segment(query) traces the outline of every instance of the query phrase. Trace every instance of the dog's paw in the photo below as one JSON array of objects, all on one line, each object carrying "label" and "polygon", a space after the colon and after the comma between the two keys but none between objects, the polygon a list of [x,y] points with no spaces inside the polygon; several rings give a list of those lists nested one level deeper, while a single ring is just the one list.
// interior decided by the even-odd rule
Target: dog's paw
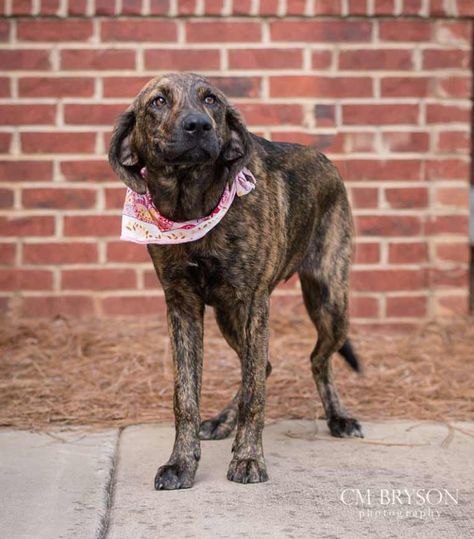
[{"label": "dog's paw", "polygon": [[331,435],[335,437],[357,437],[362,438],[364,437],[362,431],[360,423],[354,418],[342,416],[336,416],[328,420],[328,424],[330,431]]},{"label": "dog's paw", "polygon": [[218,418],[214,418],[201,422],[199,434],[199,438],[202,440],[218,440],[227,438],[232,432],[234,428],[234,424],[230,423],[225,420],[222,420]]},{"label": "dog's paw", "polygon": [[245,484],[250,483],[256,483],[268,481],[268,476],[265,464],[263,460],[261,461],[255,459],[247,458],[240,459],[234,458],[231,462],[228,469],[227,478],[231,481]]},{"label": "dog's paw", "polygon": [[170,490],[190,488],[193,486],[195,472],[187,469],[177,464],[166,464],[159,468],[155,477],[154,484],[156,490]]}]

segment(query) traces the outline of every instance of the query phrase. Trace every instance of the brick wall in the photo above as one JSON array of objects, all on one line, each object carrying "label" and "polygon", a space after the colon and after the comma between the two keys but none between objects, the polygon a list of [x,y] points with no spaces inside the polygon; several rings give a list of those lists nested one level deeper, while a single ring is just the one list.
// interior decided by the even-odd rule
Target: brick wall
[{"label": "brick wall", "polygon": [[[0,231],[0,306],[13,312],[33,316],[61,313],[83,315],[150,314],[162,309],[163,300],[144,247],[118,241],[123,187],[110,172],[105,155],[113,121],[147,80],[163,70],[194,70],[210,76],[236,103],[252,129],[268,138],[313,144],[335,161],[344,177],[352,199],[357,230],[356,259],[352,279],[352,318],[359,323],[409,324],[437,314],[467,312],[468,242],[468,199],[471,97],[472,0],[288,0],[198,0],[194,1],[132,0],[0,0],[1,67],[0,86]],[[296,279],[276,291],[275,308],[298,309],[302,306]]]}]

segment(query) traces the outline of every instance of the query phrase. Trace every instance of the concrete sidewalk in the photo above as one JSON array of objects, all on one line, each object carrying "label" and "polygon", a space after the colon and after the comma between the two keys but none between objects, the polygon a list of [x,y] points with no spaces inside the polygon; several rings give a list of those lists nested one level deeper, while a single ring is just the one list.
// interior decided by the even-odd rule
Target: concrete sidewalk
[{"label": "concrete sidewalk", "polygon": [[0,431],[0,538],[17,539],[96,538],[133,539],[165,537],[230,538],[236,537],[341,538],[386,537],[431,538],[474,538],[474,423],[437,424],[424,422],[398,422],[364,423],[365,440],[330,438],[323,422],[283,421],[267,425],[263,436],[270,482],[254,485],[241,485],[227,481],[226,472],[231,456],[231,440],[202,443],[202,458],[195,485],[191,490],[154,492],[153,479],[157,466],[164,463],[170,452],[174,436],[171,426],[145,425],[94,433],[79,430],[41,434],[7,430]]}]

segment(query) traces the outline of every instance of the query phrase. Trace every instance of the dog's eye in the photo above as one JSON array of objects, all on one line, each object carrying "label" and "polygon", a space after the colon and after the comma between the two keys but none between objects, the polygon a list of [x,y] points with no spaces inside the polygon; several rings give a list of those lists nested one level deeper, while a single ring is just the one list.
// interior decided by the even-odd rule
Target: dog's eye
[{"label": "dog's eye", "polygon": [[159,108],[163,107],[166,103],[166,99],[162,96],[159,96],[155,99],[154,104]]},{"label": "dog's eye", "polygon": [[216,103],[217,99],[215,95],[209,94],[204,99],[204,103],[208,105],[212,105]]}]

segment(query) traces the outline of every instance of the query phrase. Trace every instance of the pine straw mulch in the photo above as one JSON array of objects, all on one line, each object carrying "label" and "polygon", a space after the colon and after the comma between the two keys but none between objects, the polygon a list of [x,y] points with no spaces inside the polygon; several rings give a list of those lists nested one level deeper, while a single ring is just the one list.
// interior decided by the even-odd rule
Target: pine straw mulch
[{"label": "pine straw mulch", "polygon": [[[11,320],[3,318],[0,329],[0,426],[46,430],[53,426],[89,425],[93,427],[124,426],[129,424],[172,420],[172,364],[165,320],[83,320],[59,318],[52,320]],[[354,332],[353,341],[362,359],[364,375],[354,374],[339,357],[334,362],[336,381],[345,405],[360,419],[402,418],[440,420],[474,420],[474,386],[472,377],[474,350],[474,326],[472,317],[429,323],[411,334],[397,335],[392,333]],[[267,418],[312,418],[322,416],[323,411],[312,380],[308,358],[317,336],[307,318],[288,318],[272,316],[270,355],[273,366],[267,392]],[[233,395],[239,380],[238,360],[219,334],[214,322],[208,316],[206,323],[205,358],[202,397],[202,418],[216,413]]]}]

